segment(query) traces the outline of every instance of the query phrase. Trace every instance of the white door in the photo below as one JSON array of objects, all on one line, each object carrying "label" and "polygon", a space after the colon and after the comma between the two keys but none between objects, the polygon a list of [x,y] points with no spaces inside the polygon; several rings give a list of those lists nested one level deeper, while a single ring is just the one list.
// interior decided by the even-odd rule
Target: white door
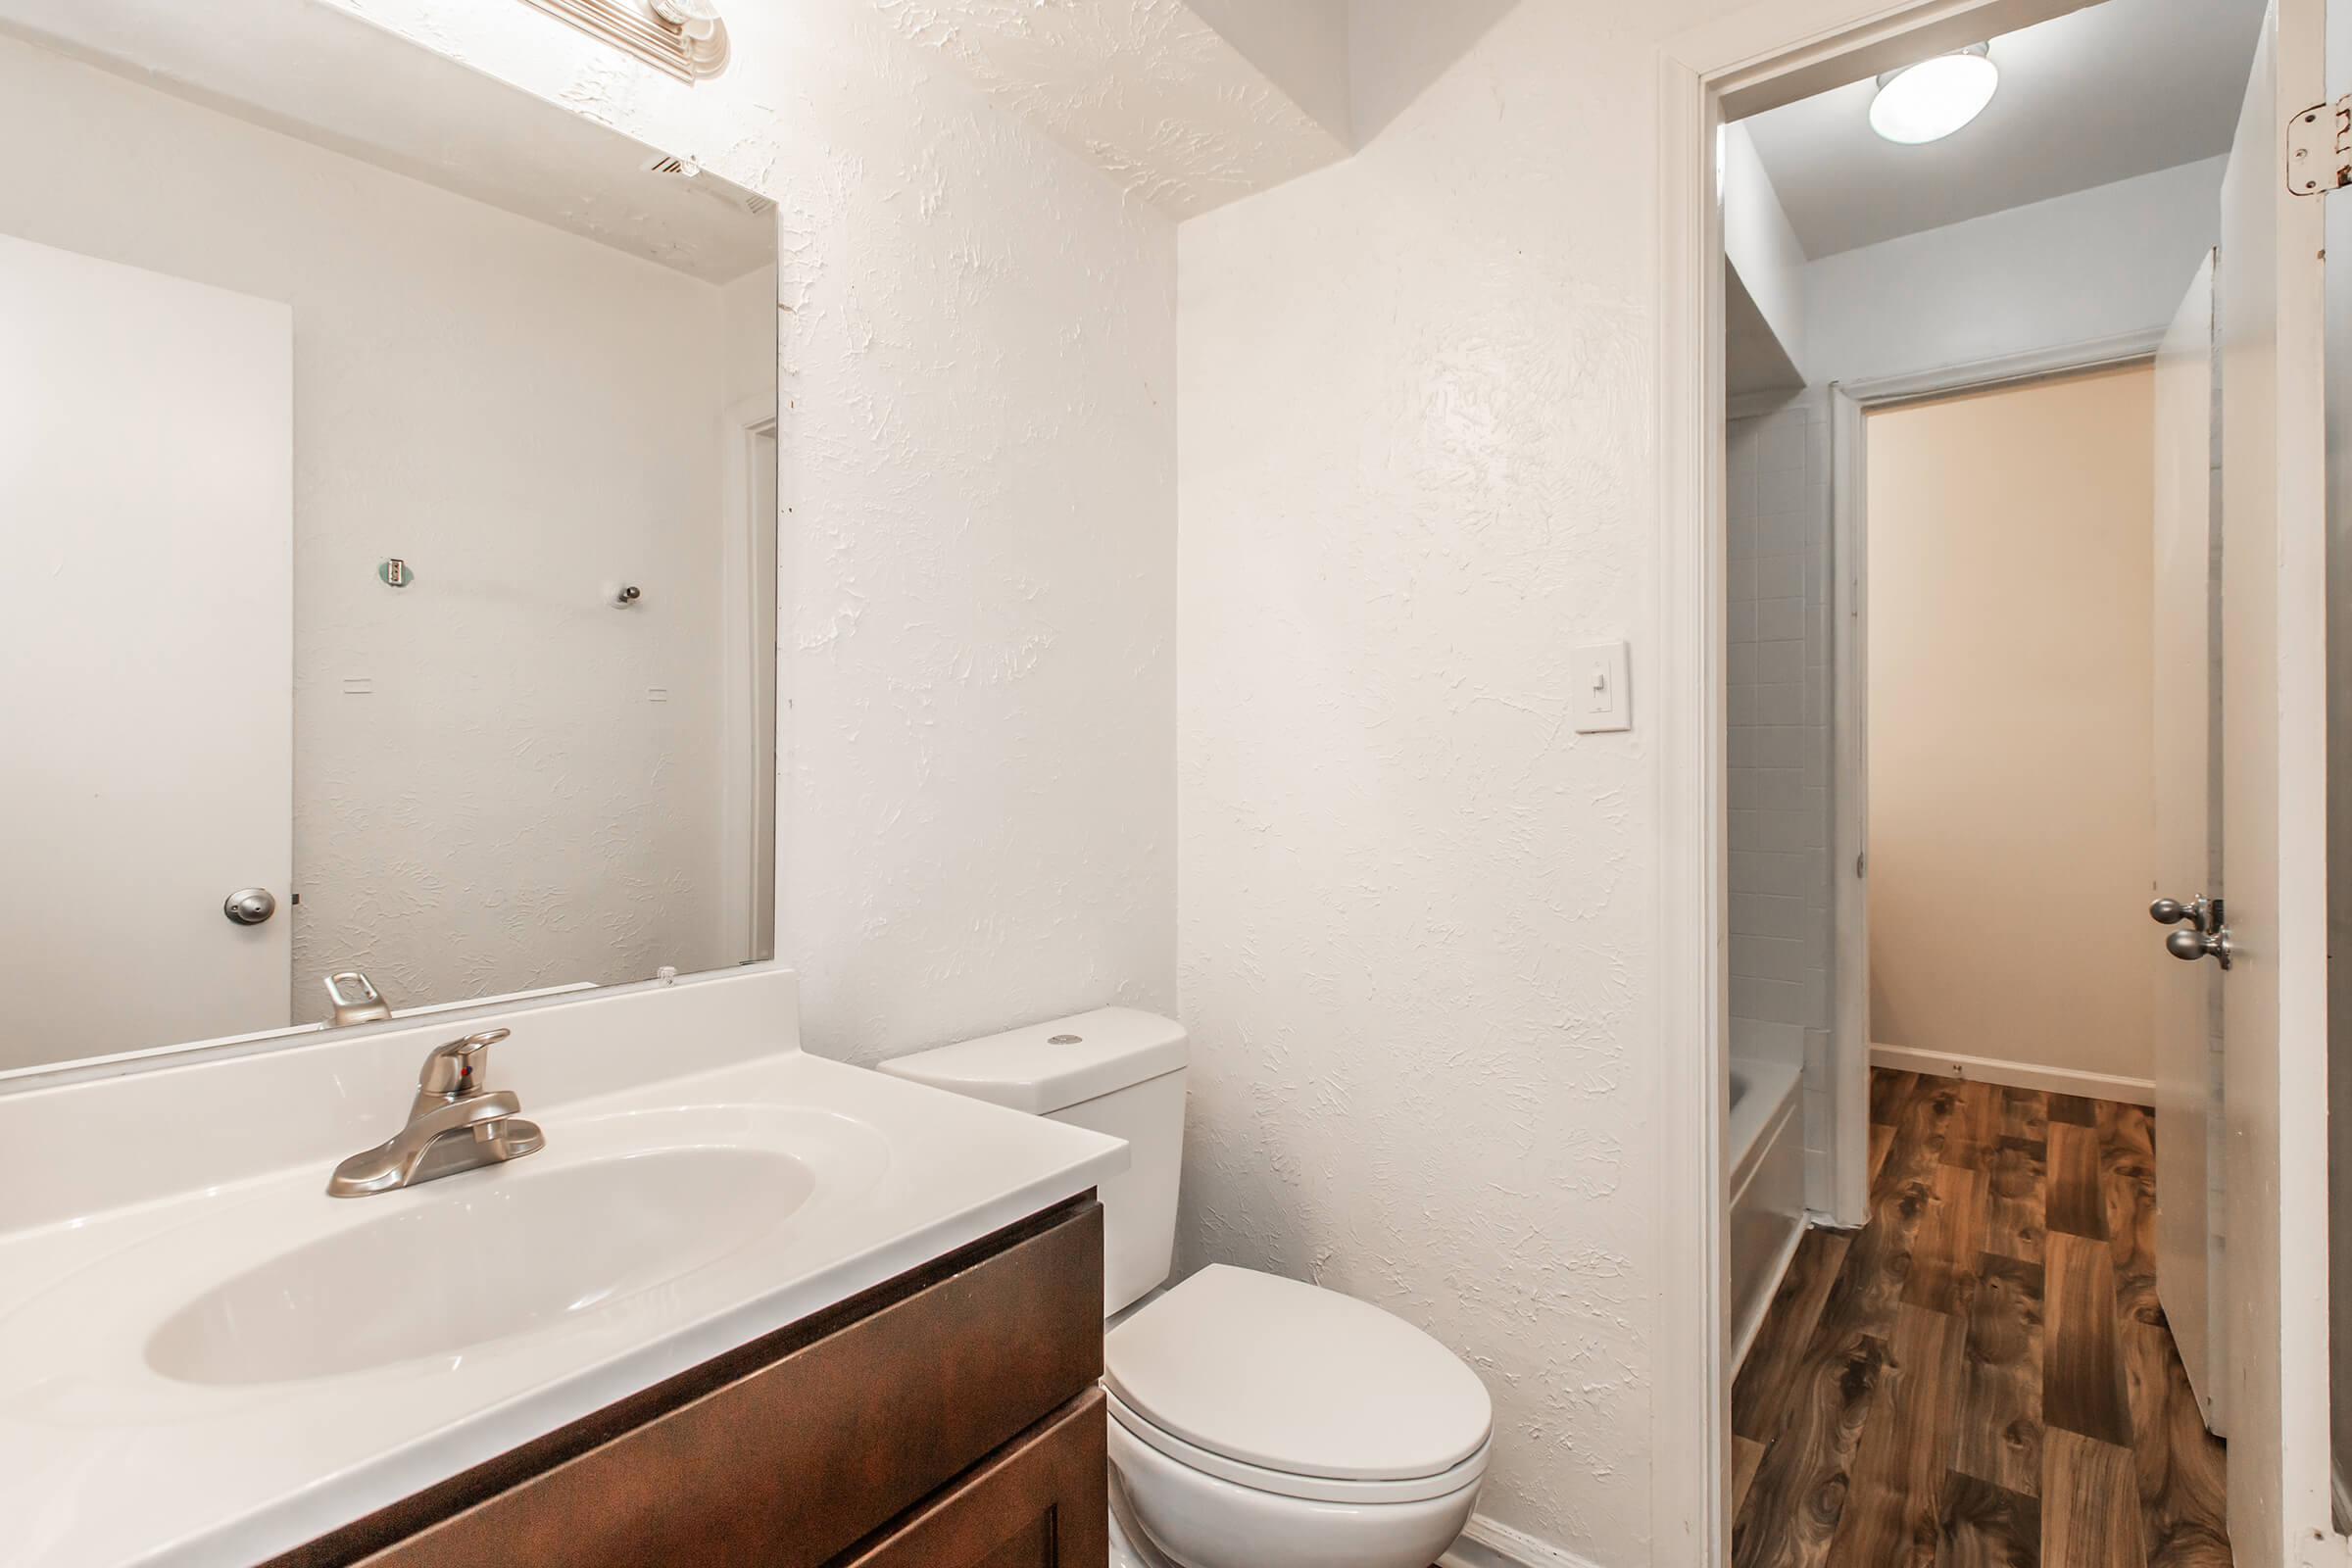
[{"label": "white door", "polygon": [[[288,1022],[291,841],[291,315],[285,306],[0,235],[0,538],[9,588],[0,618],[0,680],[7,741],[0,748],[0,841],[11,886],[0,906],[0,1068],[284,1026]],[[264,888],[281,906],[260,925],[231,923],[223,900],[245,888]]]},{"label": "white door", "polygon": [[2327,1161],[2325,298],[2327,204],[2350,200],[2290,195],[2284,151],[2287,117],[2323,100],[2327,0],[2271,0],[2224,183],[2218,300],[2223,405],[2223,857],[2232,966],[2219,981],[2224,995],[2228,1382],[2230,1527],[2237,1562],[2251,1564],[2344,1561],[2329,1499]]},{"label": "white door", "polygon": [[[2215,791],[2219,586],[2217,539],[2213,526],[2214,446],[2214,262],[2202,264],[2157,355],[2155,373],[2153,726],[2155,829],[2151,896],[2180,904],[2224,893],[2216,875]],[[2211,962],[2184,962],[2168,954],[2160,928],[2149,928],[2158,1162],[2157,1273],[2159,1298],[2209,1426],[2220,1432],[2223,1364],[2213,1294],[2221,1284],[2217,1215],[2209,1208],[2210,1140],[2218,1130],[2218,970]]]},{"label": "white door", "polygon": [[[2329,266],[2326,281],[2327,511],[2329,541],[2328,820],[2329,956],[2333,977],[2352,975],[2352,266]],[[2343,1496],[2352,1447],[2352,992],[2330,981],[2328,1027],[2330,1386],[2333,1468],[2338,1496]],[[2352,5],[2330,0],[2328,78],[2332,85],[2352,78]],[[2352,191],[2327,198],[2326,244],[2339,260],[2352,248]]]}]

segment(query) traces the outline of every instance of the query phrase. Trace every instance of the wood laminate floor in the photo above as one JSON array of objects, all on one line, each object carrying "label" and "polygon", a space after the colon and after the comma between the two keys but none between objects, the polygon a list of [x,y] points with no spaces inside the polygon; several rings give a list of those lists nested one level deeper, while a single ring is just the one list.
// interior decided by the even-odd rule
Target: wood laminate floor
[{"label": "wood laminate floor", "polygon": [[1827,1565],[1831,1568],[2228,1568],[2224,1446],[2206,1433],[2154,1290],[2155,1152],[2150,1114],[2140,1107],[1874,1069],[1871,1096],[1871,1219],[1860,1231],[1806,1234],[1734,1388],[1734,1568]]}]

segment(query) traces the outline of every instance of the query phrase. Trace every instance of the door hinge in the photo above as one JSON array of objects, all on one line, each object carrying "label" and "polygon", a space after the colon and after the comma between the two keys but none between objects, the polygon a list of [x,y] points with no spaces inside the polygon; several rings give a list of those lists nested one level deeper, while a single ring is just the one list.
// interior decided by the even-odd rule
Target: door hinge
[{"label": "door hinge", "polygon": [[2328,104],[2317,105],[2295,115],[2287,125],[2287,175],[2290,192],[2299,196],[2324,195],[2352,183],[2352,94]]}]

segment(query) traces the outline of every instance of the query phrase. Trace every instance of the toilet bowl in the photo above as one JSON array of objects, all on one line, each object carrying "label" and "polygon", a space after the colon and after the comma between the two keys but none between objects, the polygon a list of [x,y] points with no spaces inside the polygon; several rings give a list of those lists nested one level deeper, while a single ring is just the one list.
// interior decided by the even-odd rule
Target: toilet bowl
[{"label": "toilet bowl", "polygon": [[1403,1320],[1342,1295],[1263,1273],[1211,1265],[1123,1322],[1104,1342],[1111,1463],[1140,1533],[1181,1568],[1428,1568],[1458,1536],[1472,1511],[1491,1447],[1492,1410],[1485,1388],[1459,1359]]},{"label": "toilet bowl", "polygon": [[1437,1341],[1393,1314],[1336,1292],[1250,1269],[1214,1264],[1154,1296],[1170,1272],[1188,1045],[1181,1025],[1135,1009],[1108,1008],[884,1062],[887,1072],[1127,1139],[1131,1168],[1104,1184],[1104,1350],[1114,1566],[1138,1568],[1426,1568],[1453,1544],[1471,1516],[1492,1445],[1492,1400],[1472,1370]]},{"label": "toilet bowl", "polygon": [[1170,1461],[1137,1441],[1115,1420],[1108,1431],[1110,1463],[1148,1551],[1130,1544],[1131,1559],[1145,1568],[1429,1568],[1457,1540],[1470,1517],[1478,1491],[1477,1481],[1451,1494],[1416,1502],[1355,1504],[1292,1498],[1255,1491]]}]

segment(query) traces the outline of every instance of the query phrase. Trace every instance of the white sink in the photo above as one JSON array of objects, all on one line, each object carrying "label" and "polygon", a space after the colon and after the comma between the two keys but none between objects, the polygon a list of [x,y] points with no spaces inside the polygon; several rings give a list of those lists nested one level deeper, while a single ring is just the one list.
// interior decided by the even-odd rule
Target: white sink
[{"label": "white sink", "polygon": [[413,1191],[431,1201],[354,1226],[274,1257],[208,1291],[168,1318],[146,1344],[147,1362],[168,1377],[198,1384],[269,1383],[340,1374],[414,1359],[442,1356],[537,1328],[667,1284],[739,1249],[777,1225],[808,1201],[816,1185],[809,1166],[788,1154],[759,1150],[694,1147],[532,1170],[518,1164],[510,1181],[487,1186],[451,1178]]},{"label": "white sink", "polygon": [[479,1020],[514,1024],[493,1076],[546,1131],[546,1148],[523,1158],[361,1199],[328,1198],[327,1172],[397,1126],[424,1053],[448,1036],[448,1019],[378,1035],[356,1030],[311,1045],[0,1099],[0,1559],[13,1568],[235,1568],[273,1557],[1073,1197],[1125,1167],[1117,1141],[800,1053],[790,973],[769,968],[552,1001]]},{"label": "white sink", "polygon": [[[790,1261],[798,1246],[852,1209],[892,1165],[891,1143],[867,1120],[808,1105],[691,1103],[555,1118],[543,1152],[375,1196],[331,1200],[313,1168],[199,1199],[140,1240],[63,1279],[0,1320],[0,1409],[41,1410],[50,1365],[40,1347],[72,1340],[119,1345],[123,1374],[135,1364],[191,1395],[367,1378],[481,1380],[489,1370],[579,1348],[623,1343],[659,1323],[680,1323]],[[81,1389],[79,1419],[92,1401],[152,1400],[128,1375]]]}]

